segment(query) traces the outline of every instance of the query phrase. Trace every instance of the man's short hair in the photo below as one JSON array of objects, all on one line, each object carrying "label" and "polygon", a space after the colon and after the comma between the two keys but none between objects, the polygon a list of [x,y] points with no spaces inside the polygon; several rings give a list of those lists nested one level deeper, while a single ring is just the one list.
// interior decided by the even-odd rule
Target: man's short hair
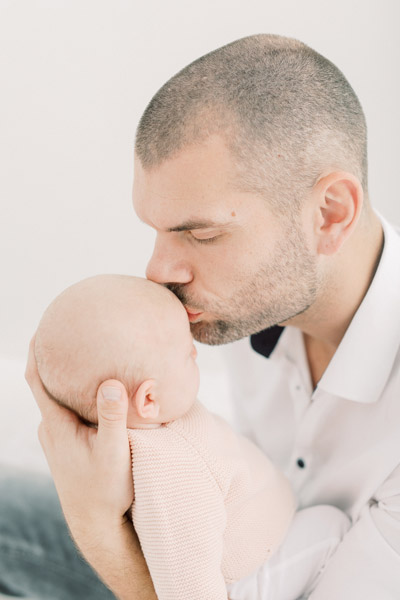
[{"label": "man's short hair", "polygon": [[153,97],[140,120],[136,137],[136,152],[144,168],[151,168],[174,156],[187,145],[203,141],[212,134],[222,135],[235,160],[240,189],[267,195],[273,207],[280,211],[293,210],[301,206],[301,199],[325,171],[348,170],[359,179],[367,196],[367,135],[365,118],[358,98],[343,74],[334,64],[300,41],[275,35],[260,34],[240,39],[205,55],[186,67],[170,79]]}]

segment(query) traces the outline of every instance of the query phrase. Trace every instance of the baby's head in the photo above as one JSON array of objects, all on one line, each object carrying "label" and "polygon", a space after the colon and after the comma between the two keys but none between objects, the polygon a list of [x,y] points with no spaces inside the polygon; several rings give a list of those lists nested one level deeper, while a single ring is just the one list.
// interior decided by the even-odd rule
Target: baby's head
[{"label": "baby's head", "polygon": [[42,317],[35,337],[35,353],[40,377],[47,391],[60,403],[70,408],[87,421],[97,424],[96,396],[99,385],[107,379],[117,379],[125,385],[129,399],[128,419],[127,426],[131,428],[174,420],[186,413],[195,401],[199,385],[199,374],[196,362],[196,353],[186,311],[174,294],[164,287],[142,278],[119,275],[102,275],[86,279],[68,288],[53,301]]}]

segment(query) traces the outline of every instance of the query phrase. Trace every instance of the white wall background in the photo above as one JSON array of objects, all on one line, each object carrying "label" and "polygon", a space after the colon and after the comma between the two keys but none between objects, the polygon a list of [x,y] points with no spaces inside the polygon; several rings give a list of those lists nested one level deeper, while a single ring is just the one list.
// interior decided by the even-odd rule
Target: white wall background
[{"label": "white wall background", "polygon": [[131,207],[132,161],[134,131],[142,111],[154,92],[174,73],[199,55],[244,35],[260,32],[280,33],[301,39],[328,57],[342,69],[360,97],[369,123],[370,185],[373,203],[389,218],[400,223],[400,200],[397,187],[400,129],[399,43],[400,3],[396,0],[330,0],[235,1],[215,0],[124,1],[120,0],[0,0],[0,107],[0,196],[1,210],[0,251],[1,269],[0,356],[24,357],[28,343],[43,309],[56,293],[74,281],[99,272],[143,273],[152,246],[153,234],[137,220]]},{"label": "white wall background", "polygon": [[[365,110],[369,127],[370,190],[373,203],[387,218],[400,224],[400,202],[397,183],[400,131],[399,41],[400,3],[396,0],[262,0],[166,0],[106,0],[0,0],[0,251],[1,271],[0,294],[0,355],[3,381],[20,376],[29,340],[46,305],[62,289],[78,279],[103,271],[142,275],[152,247],[153,233],[138,222],[131,206],[132,164],[134,132],[141,114],[154,92],[175,72],[200,55],[237,38],[258,32],[272,32],[299,38],[336,63],[353,85]],[[219,368],[217,349],[201,349],[200,363],[214,371]],[[20,393],[21,379],[11,396]]]}]

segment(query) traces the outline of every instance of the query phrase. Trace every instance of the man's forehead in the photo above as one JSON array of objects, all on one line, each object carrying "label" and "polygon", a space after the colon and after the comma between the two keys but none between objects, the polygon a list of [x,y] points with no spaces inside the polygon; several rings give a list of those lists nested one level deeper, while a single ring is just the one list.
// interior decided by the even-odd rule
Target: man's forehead
[{"label": "man's forehead", "polygon": [[157,181],[162,182],[163,189],[171,187],[181,189],[185,189],[189,182],[199,187],[203,184],[207,186],[224,187],[231,181],[236,178],[236,161],[221,136],[214,135],[198,143],[194,143],[184,147],[175,154],[163,160],[157,165],[143,165],[136,152],[135,155],[135,177],[144,183],[151,182],[154,188]]},{"label": "man's forehead", "polygon": [[201,182],[197,179],[183,181],[184,173],[173,182],[172,178],[163,185],[163,176],[159,177],[156,169],[147,172],[143,170],[136,170],[133,189],[133,202],[134,208],[139,218],[150,225],[169,231],[181,231],[226,226],[229,221],[236,216],[237,206],[239,200],[229,187],[223,188],[220,183],[216,184],[204,178]]},{"label": "man's forehead", "polygon": [[[231,220],[215,219],[208,219],[194,216],[183,220],[171,214],[167,215],[165,220],[169,224],[162,227],[154,222],[149,222],[143,219],[138,212],[139,219],[143,222],[152,226],[153,227],[163,229],[167,232],[177,232],[201,230],[215,229],[217,228],[222,230],[228,228],[232,225],[233,219],[236,215],[235,211],[231,211]],[[175,222],[175,224],[171,223]]]}]

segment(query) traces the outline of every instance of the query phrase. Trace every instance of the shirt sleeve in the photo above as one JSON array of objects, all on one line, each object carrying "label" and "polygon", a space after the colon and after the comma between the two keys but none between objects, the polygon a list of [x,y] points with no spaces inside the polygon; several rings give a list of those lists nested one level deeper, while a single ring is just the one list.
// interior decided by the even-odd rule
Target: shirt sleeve
[{"label": "shirt sleeve", "polygon": [[296,514],[288,533],[278,552],[253,575],[240,581],[227,588],[231,600],[394,600],[400,597],[400,467],[398,467],[379,489],[372,500],[363,509],[358,520],[351,527],[349,518],[334,506],[315,506],[300,510]]},{"label": "shirt sleeve", "polygon": [[360,517],[345,536],[323,573],[313,593],[309,596],[310,600],[375,600],[393,600],[400,597],[400,466],[392,474],[379,489],[374,498],[362,511]]},{"label": "shirt sleeve", "polygon": [[228,593],[230,600],[297,600],[306,598],[314,587],[319,575],[324,569],[335,552],[341,540],[350,527],[350,520],[344,513],[335,507],[326,505],[319,505],[297,511],[285,538],[276,553],[255,573],[229,586]]},{"label": "shirt sleeve", "polygon": [[323,506],[314,506],[297,512],[287,535],[276,554],[255,573],[228,588],[230,600],[392,600],[400,598],[400,467],[399,465],[377,490],[371,500],[364,506],[355,522],[341,525],[339,516],[336,526],[331,515],[321,512],[335,507]]}]

